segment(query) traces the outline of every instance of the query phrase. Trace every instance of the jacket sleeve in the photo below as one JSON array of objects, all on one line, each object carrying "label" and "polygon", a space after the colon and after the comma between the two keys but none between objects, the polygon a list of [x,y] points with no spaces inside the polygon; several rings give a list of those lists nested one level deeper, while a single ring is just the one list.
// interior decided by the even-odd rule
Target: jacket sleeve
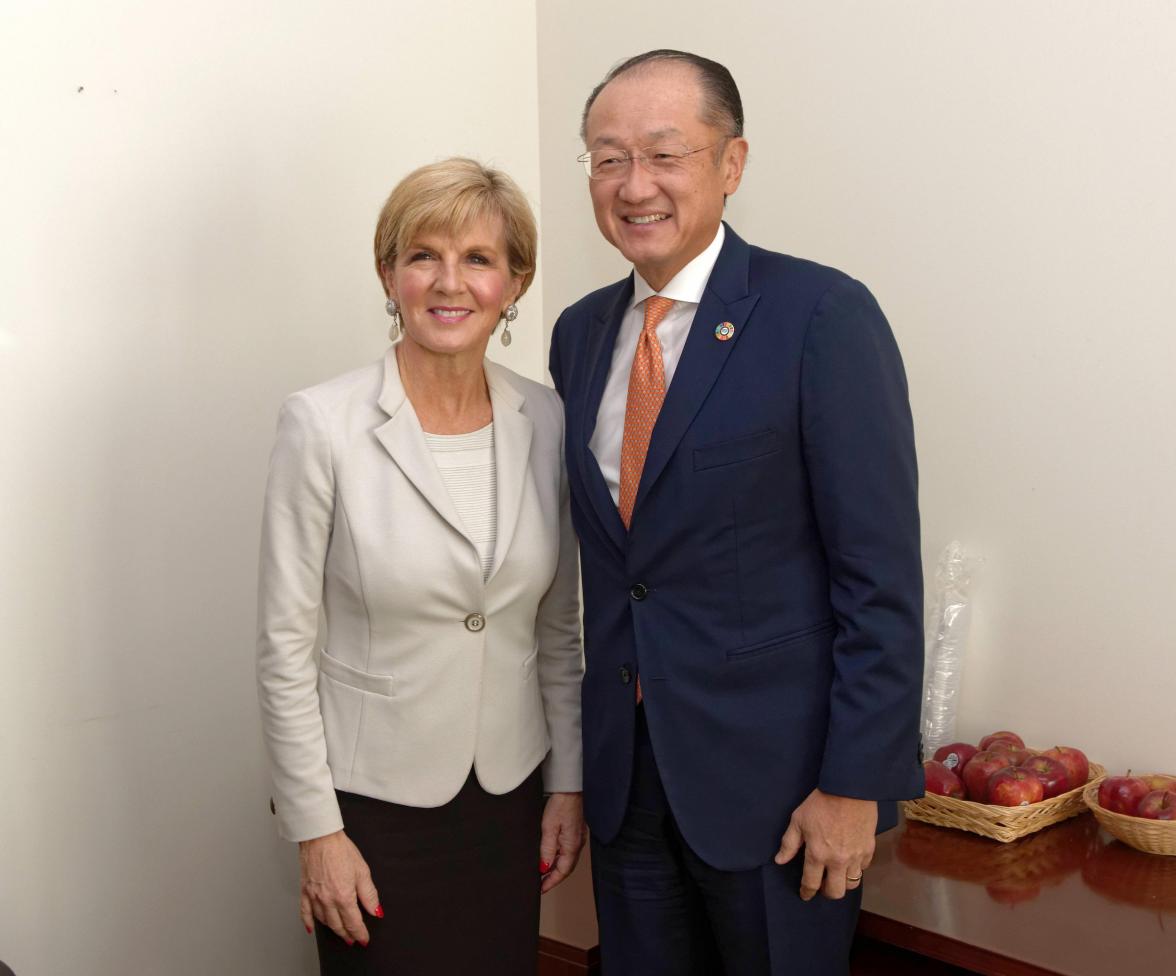
[{"label": "jacket sleeve", "polygon": [[829,722],[818,786],[826,793],[876,800],[894,800],[922,795],[922,773],[917,761],[918,721],[923,663],[922,582],[915,448],[906,380],[899,351],[883,313],[866,287],[851,279],[842,279],[829,288],[814,308],[806,334],[801,377],[801,428],[812,502],[829,569],[831,601],[838,627],[833,646],[834,668]]},{"label": "jacket sleeve", "polygon": [[561,434],[558,452],[560,469],[558,564],[553,580],[540,602],[536,624],[539,681],[551,747],[542,769],[544,792],[579,792],[582,788],[581,706],[580,692],[583,670],[579,596],[578,546],[571,521],[569,488],[562,439],[563,423],[562,404],[555,394],[550,394]]},{"label": "jacket sleeve", "polygon": [[270,466],[264,506],[259,572],[257,675],[263,732],[269,756],[280,835],[294,841],[319,837],[343,828],[328,762],[317,688],[318,672],[315,647],[327,549],[333,522],[335,484],[325,420],[307,394],[295,394],[282,406]]}]

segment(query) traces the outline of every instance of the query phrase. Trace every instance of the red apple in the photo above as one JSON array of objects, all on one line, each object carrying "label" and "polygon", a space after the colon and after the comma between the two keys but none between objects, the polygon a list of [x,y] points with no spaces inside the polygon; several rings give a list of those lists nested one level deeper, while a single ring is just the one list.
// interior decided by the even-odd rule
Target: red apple
[{"label": "red apple", "polygon": [[977,747],[967,743],[958,742],[940,747],[934,754],[933,760],[943,763],[948,769],[954,772],[957,776],[961,774],[968,761],[979,751]]},{"label": "red apple", "polygon": [[927,793],[963,799],[965,794],[963,784],[955,773],[943,763],[935,760],[924,762],[925,782],[925,789]]},{"label": "red apple", "polygon": [[1150,791],[1161,790],[1176,790],[1176,776],[1161,774],[1151,774],[1138,777],[1148,786]]},{"label": "red apple", "polygon": [[1129,771],[1127,776],[1106,777],[1099,786],[1098,795],[1099,805],[1108,811],[1134,816],[1138,807],[1140,800],[1150,792],[1142,779],[1131,776]]},{"label": "red apple", "polygon": [[1172,821],[1176,820],[1176,790],[1166,790],[1158,789],[1148,793],[1139,801],[1135,816],[1153,820]]},{"label": "red apple", "polygon": [[1037,754],[1031,750],[1023,747],[1018,747],[1009,740],[998,740],[990,746],[988,751],[993,751],[1005,753],[1009,756],[1015,766],[1021,766],[1030,758]]},{"label": "red apple", "polygon": [[987,784],[989,803],[1002,806],[1023,806],[1038,802],[1043,798],[1043,786],[1040,780],[1029,771],[1010,766],[998,770],[992,774]]},{"label": "red apple", "polygon": [[1006,740],[1011,742],[1018,747],[1024,748],[1025,744],[1021,737],[1016,733],[1009,731],[998,731],[985,736],[980,742],[979,749],[982,751],[989,749],[993,743],[999,740]]},{"label": "red apple", "polygon": [[1056,746],[1050,749],[1045,750],[1040,754],[1058,759],[1066,766],[1070,780],[1070,789],[1085,786],[1089,779],[1089,762],[1085,754],[1079,748]]},{"label": "red apple", "polygon": [[1070,790],[1068,771],[1061,761],[1053,757],[1041,755],[1034,755],[1022,763],[1020,767],[1035,776],[1041,781],[1043,788],[1043,798],[1048,799]]},{"label": "red apple", "polygon": [[988,779],[998,770],[1013,765],[1008,753],[993,751],[980,751],[970,760],[964,770],[963,779],[968,799],[983,803],[988,803]]}]

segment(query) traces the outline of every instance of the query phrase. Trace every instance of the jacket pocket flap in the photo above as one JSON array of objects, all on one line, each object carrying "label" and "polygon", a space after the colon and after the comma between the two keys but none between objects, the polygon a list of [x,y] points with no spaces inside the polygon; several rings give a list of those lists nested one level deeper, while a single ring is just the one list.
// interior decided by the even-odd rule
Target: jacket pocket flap
[{"label": "jacket pocket flap", "polygon": [[781,438],[777,430],[769,429],[741,436],[714,444],[695,448],[694,453],[694,469],[698,470],[730,464],[751,459],[776,452],[781,449]]},{"label": "jacket pocket flap", "polygon": [[389,697],[394,695],[395,676],[373,674],[359,670],[329,655],[325,647],[320,654],[319,667],[322,674],[342,684],[361,690]]},{"label": "jacket pocket flap", "polygon": [[830,634],[837,628],[834,620],[825,622],[787,635],[772,638],[758,643],[727,650],[726,655],[729,660],[747,659],[769,654],[795,645],[810,639]]}]

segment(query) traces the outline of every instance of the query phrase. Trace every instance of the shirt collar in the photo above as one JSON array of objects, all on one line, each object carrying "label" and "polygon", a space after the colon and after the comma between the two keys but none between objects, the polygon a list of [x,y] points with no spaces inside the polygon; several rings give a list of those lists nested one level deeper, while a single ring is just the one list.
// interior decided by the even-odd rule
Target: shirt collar
[{"label": "shirt collar", "polygon": [[725,234],[724,225],[720,222],[719,228],[711,244],[677,273],[666,286],[659,291],[655,291],[643,278],[640,274],[634,271],[634,294],[629,306],[631,308],[639,304],[652,295],[656,294],[677,302],[699,304],[724,242]]}]

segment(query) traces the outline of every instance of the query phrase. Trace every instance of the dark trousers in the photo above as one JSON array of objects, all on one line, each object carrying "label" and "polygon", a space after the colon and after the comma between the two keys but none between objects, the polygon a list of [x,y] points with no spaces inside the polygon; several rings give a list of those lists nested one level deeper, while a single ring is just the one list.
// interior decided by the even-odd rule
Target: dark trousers
[{"label": "dark trousers", "polygon": [[390,803],[351,793],[338,792],[345,831],[368,863],[385,913],[383,920],[364,915],[370,939],[368,947],[349,946],[321,923],[315,923],[321,976],[466,976],[472,972],[489,976],[533,976],[537,968],[540,877],[538,871],[542,786],[538,768],[518,788],[502,796],[485,793],[472,772],[457,797],[439,808],[417,808]]},{"label": "dark trousers", "polygon": [[642,705],[638,709],[633,778],[627,815],[617,836],[607,845],[592,839],[593,881],[601,944],[602,976],[841,976],[848,973],[849,954],[860,905],[860,888],[837,902],[819,896],[805,904],[798,895],[804,851],[783,868],[772,863],[747,871],[723,871],[706,864],[690,849],[674,820],[658,773]]}]

